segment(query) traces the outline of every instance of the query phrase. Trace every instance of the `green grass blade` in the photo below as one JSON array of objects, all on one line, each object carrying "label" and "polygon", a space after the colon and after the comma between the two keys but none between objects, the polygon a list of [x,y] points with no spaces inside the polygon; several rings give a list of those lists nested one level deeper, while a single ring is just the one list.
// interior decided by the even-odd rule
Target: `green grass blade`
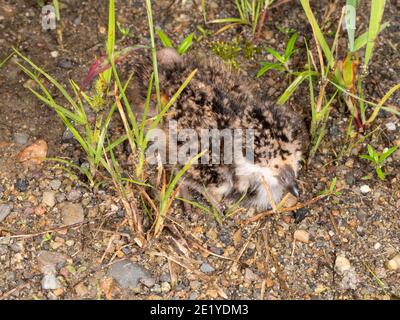
[{"label": "green grass blade", "polygon": [[180,55],[182,55],[186,53],[189,48],[192,44],[193,42],[193,38],[194,34],[192,33],[191,33],[184,39],[178,47],[177,50]]},{"label": "green grass blade", "polygon": [[[367,44],[368,40],[368,32],[365,32],[358,37],[356,38],[353,51],[355,52],[359,50],[365,46]],[[389,26],[390,24],[389,22],[385,22],[380,26],[379,33],[381,32]]]},{"label": "green grass blade", "polygon": [[329,67],[332,68],[334,67],[334,58],[332,53],[324,37],[316,19],[311,9],[310,5],[309,0],[300,0],[300,1],[305,12],[308,20],[312,28],[314,34],[325,55]]},{"label": "green grass blade", "polygon": [[[107,56],[109,57],[113,57],[114,55],[115,43],[115,25],[116,27],[115,18],[115,1],[113,0],[109,0],[109,9],[108,26],[107,47]],[[108,69],[108,70],[104,71],[103,75],[107,83],[110,83],[111,80],[112,70]]]},{"label": "green grass blade", "polygon": [[158,29],[157,27],[156,32],[161,41],[164,46],[164,47],[171,48],[173,47],[173,44],[170,38],[159,28]]},{"label": "green grass blade", "polygon": [[386,0],[371,0],[371,9],[369,26],[368,33],[368,37],[365,55],[365,59],[364,64],[366,66],[368,65],[372,56],[376,38],[379,32],[384,10]]}]

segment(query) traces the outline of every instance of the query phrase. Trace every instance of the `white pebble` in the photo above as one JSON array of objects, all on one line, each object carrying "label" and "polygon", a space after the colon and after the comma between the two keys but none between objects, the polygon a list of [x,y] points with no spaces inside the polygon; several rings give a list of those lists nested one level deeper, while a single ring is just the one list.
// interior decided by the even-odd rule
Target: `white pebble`
[{"label": "white pebble", "polygon": [[388,261],[387,266],[388,269],[391,270],[396,271],[400,271],[400,254],[399,254],[395,256],[395,257]]},{"label": "white pebble", "polygon": [[57,51],[53,51],[51,52],[50,53],[51,57],[56,58],[59,56],[59,52]]},{"label": "white pebble", "polygon": [[366,194],[370,192],[371,190],[369,186],[367,185],[362,185],[360,188],[361,193]]},{"label": "white pebble", "polygon": [[387,130],[391,131],[395,131],[396,129],[396,125],[392,122],[388,122],[390,123],[386,123],[385,125],[387,129]]},{"label": "white pebble", "polygon": [[375,242],[374,248],[375,250],[379,250],[381,247],[381,245],[378,241],[376,244]]},{"label": "white pebble", "polygon": [[335,264],[335,268],[338,273],[342,275],[351,269],[351,265],[349,260],[346,257],[342,256],[338,256],[336,259]]}]

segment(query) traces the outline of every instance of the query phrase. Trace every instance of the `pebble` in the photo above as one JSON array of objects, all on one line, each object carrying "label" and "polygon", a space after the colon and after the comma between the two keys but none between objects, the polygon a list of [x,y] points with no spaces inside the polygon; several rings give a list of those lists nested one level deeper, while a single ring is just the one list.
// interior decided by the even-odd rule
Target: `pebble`
[{"label": "pebble", "polygon": [[395,131],[396,129],[396,125],[392,122],[388,122],[390,123],[386,123],[385,125],[387,129],[387,130],[391,131]]},{"label": "pebble", "polygon": [[56,204],[55,194],[56,195],[55,191],[45,191],[43,194],[43,196],[42,203],[47,206],[51,208],[55,206],[54,205]]},{"label": "pebble", "polygon": [[14,133],[13,138],[15,143],[22,145],[26,145],[28,141],[29,137],[29,135],[25,133]]},{"label": "pebble", "polygon": [[65,243],[68,247],[72,247],[75,243],[74,240],[67,240]]},{"label": "pebble", "polygon": [[83,297],[87,295],[88,293],[88,289],[83,282],[80,282],[80,283],[76,285],[74,289],[78,296]]},{"label": "pebble", "polygon": [[245,273],[244,277],[246,281],[251,282],[256,281],[260,278],[249,268],[247,268],[245,269]]},{"label": "pebble", "polygon": [[47,156],[48,146],[46,141],[42,140],[37,140],[36,142],[23,149],[23,150],[18,153],[17,157],[18,161],[27,165],[38,165],[42,163],[46,157]]},{"label": "pebble", "polygon": [[73,61],[69,59],[64,58],[60,59],[57,63],[57,66],[64,69],[69,69],[73,68]]},{"label": "pebble", "polygon": [[78,189],[72,189],[68,195],[67,196],[67,200],[71,201],[73,202],[78,201],[80,200],[82,196],[82,192]]},{"label": "pebble", "polygon": [[171,289],[171,285],[167,282],[162,282],[161,285],[161,292],[166,293],[170,291]]},{"label": "pebble", "polygon": [[11,210],[11,206],[7,204],[0,204],[0,222],[1,222],[10,214]]},{"label": "pebble", "polygon": [[309,243],[309,233],[305,230],[296,230],[294,233],[294,239],[301,242],[305,243]]},{"label": "pebble", "polygon": [[55,252],[45,251],[44,250],[39,252],[37,256],[38,264],[39,268],[42,273],[48,273],[55,272],[56,265],[59,264],[64,263],[66,260],[66,256],[60,253]]},{"label": "pebble", "polygon": [[343,256],[339,256],[336,258],[335,265],[335,269],[338,273],[342,275],[344,274],[351,269],[351,265],[349,260],[345,257]]},{"label": "pebble", "polygon": [[69,226],[67,225],[71,225],[85,221],[84,220],[84,211],[81,205],[79,204],[70,203],[66,203],[62,208],[62,212],[61,212],[63,224]]},{"label": "pebble", "polygon": [[61,286],[55,275],[52,273],[47,273],[49,274],[45,274],[41,282],[42,289],[47,290],[54,290],[60,288],[61,288]]},{"label": "pebble", "polygon": [[206,262],[205,262],[201,265],[200,270],[201,272],[206,273],[211,273],[215,271],[215,270],[211,265]]},{"label": "pebble", "polygon": [[193,282],[192,280],[189,284],[192,290],[197,290],[201,287],[201,283],[199,281],[195,280]]},{"label": "pebble", "polygon": [[393,258],[387,262],[387,268],[390,270],[396,271],[400,271],[400,253]]},{"label": "pebble", "polygon": [[29,184],[27,180],[25,179],[18,178],[16,181],[15,188],[16,186],[17,191],[22,192],[23,192],[27,191]]},{"label": "pebble", "polygon": [[53,190],[59,190],[59,189],[61,186],[61,181],[56,179],[52,180],[49,183],[49,187]]},{"label": "pebble", "polygon": [[354,173],[350,171],[345,174],[345,179],[346,183],[350,186],[355,184],[355,180]]},{"label": "pebble", "polygon": [[71,142],[69,141],[73,140],[74,136],[70,130],[68,129],[66,129],[63,134],[62,138],[62,142],[64,143]]},{"label": "pebble", "polygon": [[379,250],[381,248],[381,244],[378,242],[379,243],[375,243],[374,248],[375,250]]},{"label": "pebble", "polygon": [[137,288],[140,282],[147,286],[154,286],[155,280],[152,276],[150,272],[141,266],[126,260],[122,261],[118,261],[111,266],[109,270],[108,275],[115,279],[118,285],[122,288],[128,288],[133,289]]},{"label": "pebble", "polygon": [[367,185],[362,185],[360,188],[360,190],[362,194],[366,194],[370,192],[371,190],[369,186]]},{"label": "pebble", "polygon": [[56,58],[59,56],[59,52],[57,51],[51,51],[50,53],[51,57]]}]

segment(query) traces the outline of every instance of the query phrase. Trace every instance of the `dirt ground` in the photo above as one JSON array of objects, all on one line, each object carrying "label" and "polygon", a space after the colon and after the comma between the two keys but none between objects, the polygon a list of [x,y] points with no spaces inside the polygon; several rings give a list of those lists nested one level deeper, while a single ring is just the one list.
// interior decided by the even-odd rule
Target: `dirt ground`
[{"label": "dirt ground", "polygon": [[[338,101],[334,101],[327,137],[313,161],[301,174],[302,202],[315,197],[336,177],[342,194],[325,198],[308,206],[304,220],[296,224],[291,213],[271,216],[248,224],[254,214],[252,210],[228,217],[220,225],[214,218],[200,211],[187,215],[177,202],[170,216],[174,228],[166,229],[160,239],[150,241],[145,250],[140,249],[130,231],[120,198],[111,187],[88,188],[59,165],[49,162],[34,168],[26,168],[17,161],[17,153],[40,138],[49,145],[48,157],[67,157],[80,164],[83,156],[78,144],[70,139],[56,113],[36,99],[27,88],[31,84],[12,58],[0,70],[0,216],[5,215],[0,221],[0,299],[398,299],[400,295],[400,272],[389,269],[387,263],[400,252],[400,150],[389,158],[384,168],[388,174],[384,182],[377,179],[371,166],[359,157],[366,149],[368,143],[380,150],[400,143],[400,120],[391,114],[382,112],[365,140],[341,158],[337,158],[344,145],[348,114]],[[2,60],[15,47],[61,83],[68,85],[68,78],[81,83],[93,61],[103,54],[107,35],[108,6],[106,1],[91,1],[61,0],[61,18],[57,30],[62,30],[62,39],[53,31],[43,31],[40,22],[40,8],[37,1],[0,0],[0,56]],[[399,81],[400,67],[400,1],[388,0],[383,18],[392,24],[380,35],[365,85],[365,94],[370,100],[379,99]],[[258,46],[262,49],[268,46],[282,52],[289,38],[282,30],[293,29],[311,41],[312,33],[298,1],[290,1],[270,12]],[[154,21],[177,43],[204,22],[198,1],[164,1],[154,1]],[[117,0],[117,18],[122,24],[130,26],[130,37],[116,41],[118,48],[148,43],[147,18],[142,1],[130,0],[121,5]],[[324,21],[325,31],[336,30],[340,10],[329,11],[329,4],[341,8],[344,1],[312,1],[318,20]],[[282,73],[271,72],[256,80],[276,100],[290,83]],[[208,20],[235,15],[235,10],[230,1],[207,1]],[[303,84],[289,102],[290,107],[303,114],[308,123],[310,118],[307,86]],[[209,36],[194,45],[208,49],[215,40],[228,41],[236,36],[249,37],[248,28],[235,28],[216,36]],[[265,49],[250,59],[239,57],[242,69],[252,76],[266,56]],[[85,223],[60,231],[68,211],[78,215],[83,214]],[[291,64],[294,69],[306,63],[305,47],[301,45]],[[365,31],[369,13],[365,3],[360,9],[359,27]],[[400,96],[397,92],[387,103],[399,106]],[[295,231],[304,236],[302,240],[294,240]],[[211,30],[217,30],[217,26],[206,25]]]}]

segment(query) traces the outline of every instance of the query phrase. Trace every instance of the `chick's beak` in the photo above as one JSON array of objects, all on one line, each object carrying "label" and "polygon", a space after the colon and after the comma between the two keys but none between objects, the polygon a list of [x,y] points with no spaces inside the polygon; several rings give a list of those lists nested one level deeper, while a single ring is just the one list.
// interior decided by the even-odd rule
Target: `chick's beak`
[{"label": "chick's beak", "polygon": [[298,198],[300,194],[299,189],[296,183],[294,183],[292,184],[287,187],[287,191],[291,193],[291,194],[297,198]]}]

